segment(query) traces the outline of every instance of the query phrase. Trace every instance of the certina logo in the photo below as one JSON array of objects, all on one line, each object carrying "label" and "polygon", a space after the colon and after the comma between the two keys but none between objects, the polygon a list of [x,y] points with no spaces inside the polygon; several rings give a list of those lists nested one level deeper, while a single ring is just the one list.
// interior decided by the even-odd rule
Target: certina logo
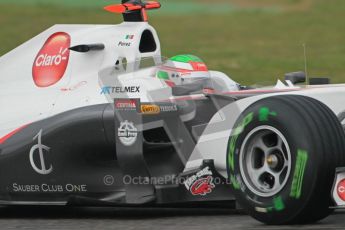
[{"label": "certina logo", "polygon": [[[47,168],[46,163],[44,157],[44,152],[49,153],[50,149],[49,147],[42,144],[42,135],[43,131],[41,129],[38,134],[33,138],[33,140],[37,140],[38,143],[31,148],[29,156],[30,160],[30,163],[33,169],[38,173],[43,175],[47,175],[51,173],[53,170],[53,168],[51,164],[47,170]],[[39,159],[39,166],[37,166],[34,160],[34,156],[36,153],[40,157],[36,158]]]},{"label": "certina logo", "polygon": [[41,87],[48,87],[53,85],[60,81],[64,75],[68,65],[70,53],[70,47],[71,39],[69,34],[63,32],[59,32],[54,34],[49,37],[39,52],[34,61],[32,72],[34,82],[36,86]]},{"label": "certina logo", "polygon": [[138,134],[138,130],[137,129],[132,122],[130,122],[126,120],[127,121],[121,122],[119,129],[118,127],[118,135],[119,139],[123,145],[127,146],[131,146],[132,145],[136,142]]},{"label": "certina logo", "polygon": [[208,168],[210,167],[206,167],[194,175],[188,178],[184,183],[185,187],[190,191],[192,195],[199,195],[204,196],[212,192],[215,187],[214,183],[213,182],[212,171]]},{"label": "certina logo", "polygon": [[115,102],[115,108],[119,110],[135,110],[137,106],[135,100],[119,100]]},{"label": "certina logo", "polygon": [[107,95],[117,93],[140,93],[140,87],[138,86],[134,86],[118,87],[104,86],[106,87],[102,87],[101,94],[102,95]]}]

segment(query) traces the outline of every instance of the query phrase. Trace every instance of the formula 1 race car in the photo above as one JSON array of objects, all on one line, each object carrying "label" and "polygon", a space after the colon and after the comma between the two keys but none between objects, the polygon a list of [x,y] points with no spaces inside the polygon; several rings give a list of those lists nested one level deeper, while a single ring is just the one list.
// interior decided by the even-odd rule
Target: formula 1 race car
[{"label": "formula 1 race car", "polygon": [[0,205],[55,205],[159,207],[225,205],[243,209],[256,219],[268,224],[284,224],[311,223],[325,218],[336,208],[345,207],[345,168],[345,117],[345,84],[331,85],[326,78],[310,79],[307,85],[300,84],[308,80],[303,72],[287,74],[284,81],[279,79],[275,86],[257,88],[242,86],[223,73],[209,70],[206,64],[199,58],[193,55],[178,55],[168,59],[162,58],[160,44],[156,31],[148,23],[147,10],[161,8],[158,2],[143,2],[139,0],[122,0],[122,4],[107,6],[106,11],[123,14],[124,22],[118,25],[56,25],[0,58],[0,167]]}]

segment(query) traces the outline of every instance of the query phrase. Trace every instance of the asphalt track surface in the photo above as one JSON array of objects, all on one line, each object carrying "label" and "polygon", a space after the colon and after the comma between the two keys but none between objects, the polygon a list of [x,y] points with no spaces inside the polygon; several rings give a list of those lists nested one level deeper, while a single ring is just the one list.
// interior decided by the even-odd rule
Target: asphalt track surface
[{"label": "asphalt track surface", "polygon": [[151,209],[105,208],[76,208],[54,207],[12,207],[10,208],[0,208],[0,229],[84,229],[95,229],[99,230],[108,229],[122,229],[120,230],[142,229],[155,230],[153,229],[176,230],[184,229],[189,230],[201,230],[205,229],[210,230],[222,229],[235,230],[239,229],[258,230],[277,230],[300,229],[331,229],[345,229],[345,212],[337,212],[328,218],[317,224],[304,226],[267,226],[262,224],[243,214],[229,210],[219,209],[210,209],[206,210],[200,209]]}]

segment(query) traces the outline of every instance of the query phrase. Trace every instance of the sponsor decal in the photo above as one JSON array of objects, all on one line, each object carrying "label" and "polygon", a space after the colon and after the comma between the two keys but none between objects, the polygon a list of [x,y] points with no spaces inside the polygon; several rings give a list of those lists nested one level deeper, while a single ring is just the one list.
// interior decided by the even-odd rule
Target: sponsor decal
[{"label": "sponsor decal", "polygon": [[194,175],[186,179],[184,183],[186,189],[190,191],[192,195],[198,196],[196,195],[204,196],[212,192],[215,187],[214,183],[213,182],[213,174],[209,167],[206,167]]},{"label": "sponsor decal", "polygon": [[340,181],[337,186],[337,193],[339,197],[342,201],[345,201],[345,179],[344,179]]},{"label": "sponsor decal", "polygon": [[118,135],[119,139],[123,145],[127,146],[131,146],[132,145],[136,142],[138,134],[138,130],[137,129],[132,122],[130,122],[126,120],[127,121],[121,122],[119,129],[118,127]]},{"label": "sponsor decal", "polygon": [[115,109],[118,110],[136,110],[137,106],[136,101],[134,100],[128,99],[128,100],[126,99],[122,99],[124,100],[119,100],[115,101]]},{"label": "sponsor decal", "polygon": [[291,188],[290,197],[297,199],[299,199],[301,196],[303,182],[305,169],[308,159],[308,154],[306,151],[302,150],[299,149],[298,152],[297,156],[295,169],[293,179]]},{"label": "sponsor decal", "polygon": [[130,47],[131,46],[131,42],[125,42],[121,41],[118,43],[118,47]]},{"label": "sponsor decal", "polygon": [[141,105],[141,111],[143,114],[152,115],[159,114],[161,110],[159,106],[155,105]]},{"label": "sponsor decal", "polygon": [[[29,155],[30,163],[33,169],[38,173],[42,175],[46,175],[50,174],[53,170],[53,166],[51,164],[48,169],[44,158],[44,152],[49,153],[50,149],[49,147],[42,144],[42,130],[38,131],[40,132],[32,139],[38,141],[38,143],[31,148]],[[38,154],[39,156],[39,166],[37,166],[37,162],[34,161],[34,154]]]},{"label": "sponsor decal", "polygon": [[59,184],[43,184],[37,185],[39,184],[29,185],[22,185],[17,183],[13,183],[12,186],[12,191],[18,193],[25,193],[23,192],[30,193],[38,192],[49,193],[53,193],[51,192],[58,193],[62,192],[61,193],[65,192],[72,193],[76,193],[87,192],[87,185],[83,185],[67,184],[63,185]]},{"label": "sponsor decal", "polygon": [[148,115],[154,114],[158,114],[162,112],[174,112],[178,111],[178,109],[177,105],[173,105],[169,104],[161,105],[147,104],[145,105],[141,105],[141,112],[144,114],[150,114]]},{"label": "sponsor decal", "polygon": [[70,47],[71,39],[69,34],[63,32],[59,32],[54,34],[49,37],[37,55],[34,61],[32,69],[32,73],[34,82],[36,86],[41,87],[48,87],[53,85],[60,81],[64,75],[68,65],[70,53]]},{"label": "sponsor decal", "polygon": [[177,105],[161,105],[160,107],[160,111],[163,112],[174,112],[178,111],[178,109]]},{"label": "sponsor decal", "polygon": [[107,95],[117,93],[140,93],[140,86],[130,86],[120,87],[104,86],[106,87],[102,87],[101,91],[101,95]]},{"label": "sponsor decal", "polygon": [[215,188],[215,186],[212,182],[213,177],[209,176],[207,178],[203,178],[199,179],[191,186],[190,190],[193,196],[194,195],[200,195],[204,196],[212,192],[213,188]]}]

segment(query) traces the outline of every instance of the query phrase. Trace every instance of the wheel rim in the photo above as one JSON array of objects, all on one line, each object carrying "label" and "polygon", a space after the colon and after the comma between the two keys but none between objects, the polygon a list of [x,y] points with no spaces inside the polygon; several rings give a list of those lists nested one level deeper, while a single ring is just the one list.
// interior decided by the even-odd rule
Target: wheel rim
[{"label": "wheel rim", "polygon": [[246,137],[242,145],[240,153],[240,170],[245,184],[254,194],[263,197],[270,197],[275,195],[281,191],[287,183],[291,169],[291,152],[287,140],[281,132],[275,128],[270,126],[261,126],[252,130]]}]

